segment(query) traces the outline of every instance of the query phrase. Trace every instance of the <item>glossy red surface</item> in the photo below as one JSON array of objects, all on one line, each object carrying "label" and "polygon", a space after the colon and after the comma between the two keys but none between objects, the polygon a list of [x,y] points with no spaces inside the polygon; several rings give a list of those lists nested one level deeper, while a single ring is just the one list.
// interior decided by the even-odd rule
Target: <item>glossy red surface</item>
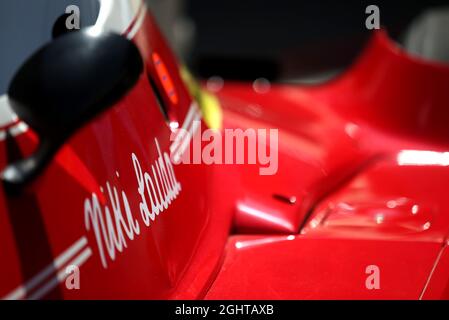
[{"label": "glossy red surface", "polygon": [[[389,40],[385,32],[378,32],[352,68],[328,84],[312,87],[273,85],[269,92],[259,94],[246,84],[227,84],[219,94],[224,107],[226,126],[247,127],[280,127],[279,172],[275,177],[261,178],[248,171],[244,173],[241,201],[251,201],[252,213],[260,211],[259,215],[236,209],[235,228],[237,234],[287,234],[283,237],[237,236],[229,241],[222,271],[208,294],[207,298],[292,299],[409,299],[430,298],[447,299],[447,271],[443,271],[446,257],[439,252],[446,242],[449,224],[447,204],[448,172],[447,133],[448,109],[449,67],[430,63],[407,55]],[[367,290],[364,281],[368,276],[365,271],[368,265],[377,265],[384,276],[380,290]],[[275,204],[272,194],[298,197],[295,205]],[[265,200],[252,200],[262,195]],[[291,154],[297,156],[289,162]]]},{"label": "glossy red surface", "polygon": [[[158,79],[157,72],[151,54],[157,51],[163,59],[177,93],[177,102],[164,95],[171,119],[182,124],[193,102],[179,74],[180,67],[162,37],[151,16],[147,15],[144,23],[134,39],[140,49],[146,64],[146,70],[136,87],[116,106],[79,131],[58,154],[53,163],[35,185],[22,197],[8,197],[2,190],[0,198],[2,223],[0,227],[1,260],[6,262],[0,268],[0,297],[85,299],[96,298],[157,299],[198,297],[207,285],[220,259],[231,221],[231,209],[216,192],[221,168],[202,166],[177,166],[174,173],[183,190],[170,206],[147,227],[140,218],[140,206],[142,199],[139,193],[132,154],[139,159],[142,171],[151,174],[158,157],[157,141],[162,153],[170,152],[171,129],[160,109],[146,73]],[[67,260],[61,259],[74,244],[83,248],[75,253],[86,255],[80,270],[82,278],[81,290],[68,291],[63,282],[54,289],[46,290],[57,274],[63,279]],[[96,238],[94,224],[85,213],[85,202],[92,199],[93,192],[100,199],[101,215],[106,220],[106,206],[110,208],[113,221],[117,221],[112,235]],[[122,190],[126,195],[134,219],[139,225],[140,233],[128,237],[129,224],[118,219],[113,210],[115,202],[114,187],[118,195],[118,206],[122,211],[122,216],[126,218]],[[37,138],[29,131],[9,143],[19,146],[23,154],[30,153],[37,143]],[[120,245],[116,245],[113,254],[108,254],[106,241],[115,239]],[[6,162],[6,145],[2,142],[2,167]],[[105,262],[101,261],[100,246],[105,253]],[[32,223],[42,223],[38,231]],[[162,93],[165,87],[158,81]],[[216,209],[212,210],[211,202],[217,205]],[[110,187],[113,197],[108,196]],[[72,259],[80,256],[69,255]]]},{"label": "glossy red surface", "polygon": [[[449,186],[448,126],[449,114],[448,104],[449,68],[412,58],[395,46],[383,32],[378,32],[354,66],[333,82],[315,87],[275,84],[266,92],[257,92],[249,83],[226,83],[217,96],[223,109],[223,128],[279,129],[278,172],[272,176],[260,176],[258,165],[175,165],[173,171],[181,188],[147,227],[139,187],[147,193],[149,186],[139,185],[138,159],[143,177],[146,171],[155,184],[164,183],[157,173],[161,154],[170,153],[172,128],[184,125],[195,105],[180,75],[180,66],[148,13],[134,40],[141,51],[146,67],[137,86],[114,107],[80,130],[63,148],[43,176],[21,197],[11,197],[0,191],[0,298],[115,299],[236,299],[388,299],[449,298],[447,241],[449,221],[446,191]],[[15,158],[18,151],[28,155],[36,145],[38,140],[30,130],[0,143],[1,168]],[[86,204],[94,202],[97,197],[103,218],[112,217],[110,229],[96,237],[94,220],[86,213]],[[65,285],[65,267],[71,263],[80,264],[81,290],[68,290]],[[371,265],[380,267],[380,290],[366,289],[366,268]],[[148,78],[154,79],[168,110],[166,120]],[[156,66],[155,61],[163,61],[163,68]],[[128,203],[132,216],[125,215]],[[151,200],[148,194],[143,194],[148,204]]]},{"label": "glossy red surface", "polygon": [[[227,256],[220,274],[207,296],[208,299],[376,299],[418,299],[420,296],[440,247],[439,243],[430,243],[409,241],[405,242],[384,240],[365,241],[356,239],[293,237],[235,237],[230,240],[227,249]],[[365,284],[367,278],[366,267],[376,265],[380,270],[380,290],[368,290]]]}]

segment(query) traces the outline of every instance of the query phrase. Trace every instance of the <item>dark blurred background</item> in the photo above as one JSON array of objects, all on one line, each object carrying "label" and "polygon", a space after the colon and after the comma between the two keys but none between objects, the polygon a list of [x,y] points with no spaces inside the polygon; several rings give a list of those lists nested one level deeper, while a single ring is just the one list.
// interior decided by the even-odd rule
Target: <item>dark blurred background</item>
[{"label": "dark blurred background", "polygon": [[226,79],[251,80],[262,77],[272,80],[313,82],[328,78],[347,67],[360,52],[369,37],[370,33],[364,25],[368,16],[365,12],[368,5],[377,5],[380,9],[381,23],[395,39],[399,40],[411,21],[430,8],[449,5],[449,0],[408,1],[390,0],[365,1],[296,0],[147,0],[150,7],[172,46],[178,54],[196,74],[204,78],[219,76]]}]

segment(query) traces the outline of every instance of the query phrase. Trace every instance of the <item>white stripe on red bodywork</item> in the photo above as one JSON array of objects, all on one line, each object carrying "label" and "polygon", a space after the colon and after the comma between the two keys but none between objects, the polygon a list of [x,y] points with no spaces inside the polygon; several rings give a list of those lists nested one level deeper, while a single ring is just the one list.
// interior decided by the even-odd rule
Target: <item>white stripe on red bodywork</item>
[{"label": "white stripe on red bodywork", "polygon": [[[53,278],[50,277],[54,272],[62,269],[66,265],[75,264],[70,262],[71,260],[74,261],[76,257],[86,247],[87,243],[87,238],[83,237],[74,243],[74,244],[61,254],[50,264],[39,273],[31,279],[24,285],[18,287],[5,297],[4,296],[4,300],[16,300],[25,298],[27,294],[35,289],[39,289],[32,295],[41,295],[47,285],[52,282]],[[90,251],[90,247],[88,247],[85,249]],[[41,284],[44,287],[39,288]],[[78,267],[81,265],[77,265]]]}]

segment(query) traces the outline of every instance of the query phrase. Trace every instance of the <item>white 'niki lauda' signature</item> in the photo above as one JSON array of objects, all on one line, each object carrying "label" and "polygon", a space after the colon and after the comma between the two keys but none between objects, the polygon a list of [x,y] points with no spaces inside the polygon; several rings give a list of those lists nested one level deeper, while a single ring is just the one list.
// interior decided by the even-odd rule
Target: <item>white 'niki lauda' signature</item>
[{"label": "white 'niki lauda' signature", "polygon": [[[104,248],[106,248],[106,253],[113,262],[116,258],[117,252],[122,252],[127,246],[127,239],[133,241],[141,232],[139,221],[134,218],[125,190],[119,193],[116,187],[107,182],[106,185],[110,206],[106,205],[101,205],[97,195],[93,193],[91,198],[86,199],[84,204],[85,226],[88,231],[93,229],[98,247],[101,261],[104,268],[107,268],[108,264]],[[151,173],[143,172],[138,158],[133,152],[132,160],[137,181],[139,195],[141,200],[139,205],[141,218],[145,226],[149,227],[152,221],[155,221],[156,217],[168,208],[171,203],[176,199],[181,190],[181,184],[177,181],[169,155],[161,152],[157,138],[155,140],[159,157],[151,167]]]}]

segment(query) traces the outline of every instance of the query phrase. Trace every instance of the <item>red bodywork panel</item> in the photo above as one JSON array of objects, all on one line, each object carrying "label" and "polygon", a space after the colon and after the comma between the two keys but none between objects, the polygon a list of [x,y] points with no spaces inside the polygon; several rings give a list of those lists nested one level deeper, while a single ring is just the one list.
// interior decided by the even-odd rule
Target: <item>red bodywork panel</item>
[{"label": "red bodywork panel", "polygon": [[[231,239],[228,245],[227,256],[221,272],[207,296],[208,299],[376,299],[416,299],[420,297],[430,271],[441,246],[437,243],[413,241],[403,242],[383,240],[369,240],[303,237],[236,237]],[[365,285],[367,276],[365,269],[371,265],[376,265],[381,269],[380,290],[368,290]]]},{"label": "red bodywork panel", "polygon": [[[136,87],[114,107],[83,128],[64,146],[44,175],[20,198],[0,194],[0,298],[115,299],[388,299],[449,298],[447,237],[449,230],[448,200],[449,174],[446,150],[449,142],[448,109],[449,68],[410,57],[397,48],[384,32],[377,33],[356,64],[339,78],[325,85],[310,87],[275,85],[266,93],[258,93],[247,83],[226,83],[217,95],[223,110],[223,128],[279,129],[279,153],[278,174],[260,177],[258,165],[174,165],[174,174],[179,185],[176,196],[145,226],[142,192],[149,205],[148,185],[139,185],[139,168],[141,177],[147,173],[157,183],[164,153],[170,153],[173,124],[190,126],[189,118],[200,113],[180,75],[180,67],[150,15],[146,14],[143,24],[133,39],[140,49],[145,62],[145,71]],[[35,148],[38,138],[29,130],[18,137],[1,142],[1,166]],[[64,286],[65,268],[70,263],[80,265],[81,290],[69,290]],[[377,265],[381,271],[381,289],[366,289],[366,267]],[[96,198],[106,229],[96,235],[94,219],[86,213],[86,207],[93,206]],[[156,83],[168,108],[166,120],[148,78]],[[415,151],[429,151],[433,162],[423,161],[423,154]]]}]

